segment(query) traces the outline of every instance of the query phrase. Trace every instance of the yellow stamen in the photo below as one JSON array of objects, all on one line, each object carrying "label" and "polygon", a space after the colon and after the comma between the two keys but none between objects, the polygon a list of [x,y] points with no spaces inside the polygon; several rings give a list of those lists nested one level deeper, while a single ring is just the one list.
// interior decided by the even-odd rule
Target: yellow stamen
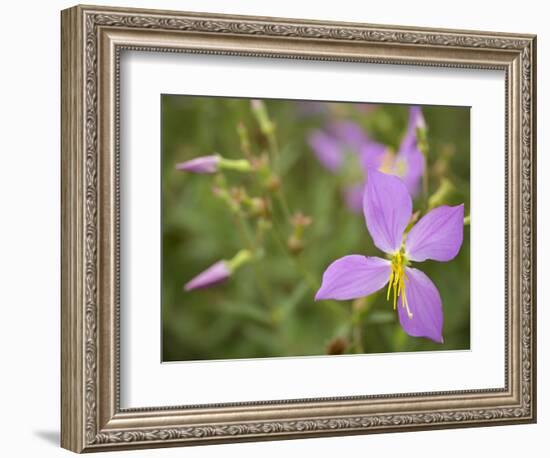
[{"label": "yellow stamen", "polygon": [[390,275],[389,284],[388,282],[387,297],[387,301],[389,301],[390,297],[393,280],[394,274],[392,268],[392,272]]},{"label": "yellow stamen", "polygon": [[380,165],[379,170],[380,171],[384,173],[392,173],[393,171],[394,166],[395,162],[395,154],[389,147],[384,153],[382,156],[382,160]]},{"label": "yellow stamen", "polygon": [[401,177],[406,175],[408,168],[406,161],[401,157],[395,160],[395,164],[394,166],[396,175],[401,176]]},{"label": "yellow stamen", "polygon": [[410,320],[413,316],[413,315],[409,307],[406,295],[406,283],[408,280],[405,270],[407,264],[407,260],[402,249],[392,256],[391,261],[391,266],[392,270],[390,274],[387,293],[387,298],[388,302],[393,291],[393,308],[396,309],[398,297],[401,297],[401,305],[406,311]]},{"label": "yellow stamen", "polygon": [[381,163],[379,167],[379,171],[390,174],[394,174],[398,176],[403,176],[407,173],[408,169],[408,165],[406,161],[389,148],[383,153]]}]

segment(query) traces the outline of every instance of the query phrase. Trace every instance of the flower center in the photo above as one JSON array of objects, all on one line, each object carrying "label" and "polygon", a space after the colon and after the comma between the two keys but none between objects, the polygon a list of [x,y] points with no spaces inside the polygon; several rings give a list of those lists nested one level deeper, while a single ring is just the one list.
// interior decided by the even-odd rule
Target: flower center
[{"label": "flower center", "polygon": [[392,174],[394,170],[395,160],[395,155],[391,149],[389,148],[388,147],[382,156],[381,163],[378,170],[384,173],[391,174]]},{"label": "flower center", "polygon": [[407,164],[404,158],[400,157],[395,159],[395,171],[398,176],[402,177],[406,175],[407,173],[407,168],[408,170]]},{"label": "flower center", "polygon": [[396,309],[399,295],[401,298],[401,304],[406,311],[409,319],[412,319],[413,315],[409,308],[406,295],[406,282],[408,279],[405,272],[405,268],[408,262],[403,249],[400,250],[391,256],[391,268],[392,270],[390,276],[387,293],[387,298],[388,302],[393,293],[393,308]]},{"label": "flower center", "polygon": [[393,174],[402,177],[406,175],[408,168],[407,163],[403,157],[398,157],[392,150],[388,148],[382,157],[381,163],[379,169],[382,173]]}]

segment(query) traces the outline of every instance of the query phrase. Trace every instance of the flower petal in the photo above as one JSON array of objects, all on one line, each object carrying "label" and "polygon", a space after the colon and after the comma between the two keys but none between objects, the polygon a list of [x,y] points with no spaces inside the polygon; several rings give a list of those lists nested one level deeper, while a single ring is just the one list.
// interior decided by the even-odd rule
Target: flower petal
[{"label": "flower petal", "polygon": [[341,121],[339,122],[335,122],[329,125],[329,131],[342,142],[346,144],[350,148],[357,150],[361,148],[364,144],[369,142],[368,136],[366,135],[361,126],[354,122],[350,121]]},{"label": "flower petal", "polygon": [[424,119],[420,106],[411,106],[409,109],[409,119],[406,133],[401,142],[395,161],[395,171],[398,176],[401,176],[411,195],[414,196],[418,193],[420,181],[425,169],[425,160],[424,156],[418,147],[417,129],[425,129],[426,125]]},{"label": "flower petal", "polygon": [[367,173],[369,168],[379,169],[383,162],[384,156],[389,148],[385,145],[374,141],[370,141],[363,144],[359,150],[359,155],[362,167],[365,173]]},{"label": "flower petal", "polygon": [[405,281],[405,289],[406,299],[411,316],[407,313],[407,308],[403,306],[402,296],[399,297],[398,310],[398,314],[400,323],[405,332],[411,336],[418,337],[425,337],[439,343],[443,343],[442,329],[443,327],[443,314],[441,298],[439,293],[436,287],[426,274],[417,269],[411,268],[406,268],[407,279]]},{"label": "flower petal", "polygon": [[395,165],[396,174],[401,177],[410,194],[415,197],[418,194],[420,182],[425,170],[425,158],[421,151],[418,149],[415,136],[415,140],[408,145],[402,144],[396,156]]},{"label": "flower petal", "polygon": [[375,292],[382,288],[389,280],[391,269],[391,265],[389,261],[375,257],[368,257],[360,255],[350,255],[338,259],[328,266],[323,275],[322,284],[315,297],[315,300],[331,299],[340,300],[348,300],[366,296]]},{"label": "flower petal", "polygon": [[343,160],[341,146],[336,138],[329,134],[321,130],[317,130],[310,135],[308,141],[309,145],[317,157],[320,163],[331,172],[336,172],[341,167]]},{"label": "flower petal", "polygon": [[349,186],[344,189],[344,195],[345,201],[347,206],[352,212],[360,214],[362,210],[363,197],[364,193],[364,183],[360,183],[358,184]]},{"label": "flower petal", "polygon": [[426,124],[423,116],[421,107],[417,106],[411,106],[409,109],[409,118],[406,132],[401,142],[400,146],[400,150],[410,150],[417,147],[417,129],[426,129]]},{"label": "flower petal", "polygon": [[411,106],[409,109],[409,118],[407,127],[407,131],[403,140],[404,145],[408,142],[416,142],[416,129],[425,129],[426,125],[422,110],[420,106]]},{"label": "flower petal", "polygon": [[404,231],[412,214],[412,201],[406,187],[400,178],[382,173],[369,168],[367,182],[363,205],[364,214],[367,227],[375,245],[381,250],[387,253],[393,253],[400,248]]},{"label": "flower petal", "polygon": [[452,207],[450,206],[442,206],[434,208],[417,222],[410,231],[407,236],[406,245],[406,250],[408,259],[419,262],[428,259],[444,262],[450,261],[457,255],[461,247],[463,240],[464,214],[464,204]]}]

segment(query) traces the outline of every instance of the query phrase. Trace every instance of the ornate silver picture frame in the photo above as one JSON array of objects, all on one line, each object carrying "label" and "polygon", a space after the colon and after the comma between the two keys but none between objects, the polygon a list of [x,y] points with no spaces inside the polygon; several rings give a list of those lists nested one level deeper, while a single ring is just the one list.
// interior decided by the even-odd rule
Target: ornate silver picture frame
[{"label": "ornate silver picture frame", "polygon": [[[61,446],[79,452],[231,442],[527,423],[536,422],[536,36],[527,35],[297,20],[85,6],[78,6],[62,11],[62,335],[62,403]],[[121,407],[119,334],[120,318],[120,204],[119,193],[120,55],[127,50],[142,52],[211,54],[218,55],[495,70],[505,72],[505,184],[505,294],[505,339],[504,388],[474,390],[359,396],[297,399],[293,400],[126,409]]]}]

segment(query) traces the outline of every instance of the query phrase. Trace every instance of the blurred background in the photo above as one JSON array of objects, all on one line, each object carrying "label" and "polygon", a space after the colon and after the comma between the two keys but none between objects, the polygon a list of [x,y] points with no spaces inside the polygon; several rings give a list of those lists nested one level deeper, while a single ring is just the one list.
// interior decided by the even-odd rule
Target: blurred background
[{"label": "blurred background", "polygon": [[[427,262],[414,264],[430,277],[441,293],[444,313],[444,345],[406,335],[401,328],[385,290],[357,301],[313,301],[324,271],[333,260],[349,254],[384,256],[373,244],[362,216],[346,197],[351,186],[362,183],[362,170],[351,145],[340,144],[344,159],[337,171],[326,166],[314,151],[315,134],[331,132],[331,125],[344,122],[357,127],[371,140],[397,152],[407,129],[409,106],[264,100],[260,113],[248,99],[162,95],[162,361],[242,358],[469,349],[470,345],[470,226],[464,226],[464,242],[457,258],[447,263]],[[426,126],[426,178],[414,202],[414,209],[426,209],[430,198],[440,204],[465,204],[465,215],[469,215],[470,191],[470,115],[468,107],[422,106]],[[184,284],[219,260],[232,258],[240,249],[247,248],[252,237],[259,258],[242,266],[225,282],[203,289],[184,291]],[[265,173],[224,172],[222,176],[187,173],[175,169],[177,163],[215,153],[231,159],[246,158]],[[254,207],[246,206],[242,201],[254,197]],[[266,121],[274,130],[266,134]]]}]

